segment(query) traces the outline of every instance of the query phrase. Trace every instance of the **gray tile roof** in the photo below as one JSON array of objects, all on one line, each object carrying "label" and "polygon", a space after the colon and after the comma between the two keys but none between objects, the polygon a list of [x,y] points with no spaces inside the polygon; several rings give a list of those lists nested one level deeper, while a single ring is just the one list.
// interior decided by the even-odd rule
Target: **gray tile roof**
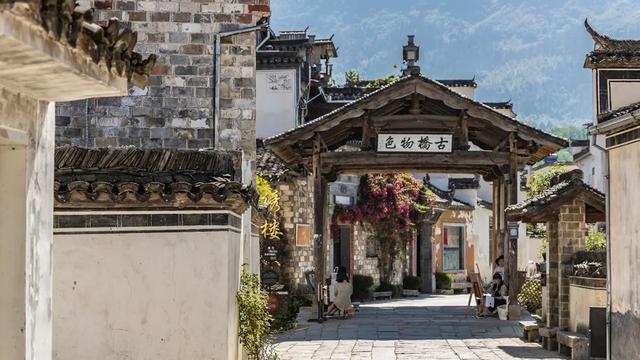
[{"label": "gray tile roof", "polygon": [[553,201],[569,191],[578,188],[582,189],[591,193],[602,199],[603,204],[605,200],[605,195],[596,189],[586,184],[579,178],[571,177],[572,173],[579,172],[579,170],[575,170],[561,175],[560,175],[558,183],[537,195],[523,201],[517,204],[511,205],[506,208],[507,213],[519,212],[529,207],[543,205],[551,203]]},{"label": "gray tile roof", "polygon": [[599,123],[614,119],[628,114],[640,109],[640,101],[632,104],[598,115],[598,121]]},{"label": "gray tile roof", "polygon": [[[108,201],[118,203],[131,196],[140,202],[145,202],[154,197],[166,202],[172,201],[178,193],[186,194],[191,201],[198,202],[207,194],[219,202],[224,202],[229,196],[236,195],[247,203],[255,205],[256,197],[255,189],[234,180],[234,156],[227,152],[166,149],[139,149],[134,147],[90,149],[70,146],[57,148],[55,152],[54,192],[57,203],[65,204],[72,200],[72,193],[84,194],[86,201]],[[102,198],[101,194],[108,195]]]},{"label": "gray tile roof", "polygon": [[496,115],[508,120],[520,126],[531,130],[539,134],[547,136],[561,142],[567,142],[563,138],[550,134],[519,121],[512,117],[505,115],[486,105],[469,98],[449,88],[440,82],[433,80],[421,75],[404,76],[395,81],[390,83],[360,97],[326,114],[295,128],[283,132],[264,139],[265,143],[268,144],[283,138],[289,134],[322,122],[338,114],[345,113],[350,110],[361,102],[398,84],[406,82],[416,78],[420,79],[424,81],[434,83],[440,86],[451,94],[465,99],[477,105],[485,108],[495,113]]},{"label": "gray tile roof", "polygon": [[596,32],[585,19],[585,26],[586,30],[592,37],[595,43],[594,50],[586,55],[585,67],[591,68],[596,67],[627,66],[633,66],[640,65],[640,40],[623,40],[613,39],[608,36]]}]

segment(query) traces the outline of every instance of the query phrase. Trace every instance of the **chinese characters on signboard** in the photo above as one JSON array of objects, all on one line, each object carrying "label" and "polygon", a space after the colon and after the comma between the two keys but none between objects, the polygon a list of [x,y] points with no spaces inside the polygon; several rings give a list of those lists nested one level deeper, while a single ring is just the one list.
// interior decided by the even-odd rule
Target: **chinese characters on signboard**
[{"label": "chinese characters on signboard", "polygon": [[436,153],[448,153],[452,152],[452,144],[453,136],[450,134],[384,134],[382,133],[378,135],[378,152],[413,152]]}]

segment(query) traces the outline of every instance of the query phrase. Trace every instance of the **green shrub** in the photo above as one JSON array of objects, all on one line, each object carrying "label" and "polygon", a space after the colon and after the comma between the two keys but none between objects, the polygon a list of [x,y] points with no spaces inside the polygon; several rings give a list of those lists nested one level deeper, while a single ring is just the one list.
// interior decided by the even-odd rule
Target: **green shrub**
[{"label": "green shrub", "polygon": [[352,298],[354,299],[361,300],[370,299],[370,290],[374,282],[373,277],[365,275],[355,274],[353,280],[353,291]]},{"label": "green shrub", "polygon": [[446,273],[436,273],[436,288],[439,289],[450,289],[453,278],[453,275]]},{"label": "green shrub", "polygon": [[381,282],[381,284],[377,287],[375,291],[378,292],[394,291],[393,290],[393,286],[390,284],[385,282]]},{"label": "green shrub", "polygon": [[277,359],[272,351],[271,342],[269,337],[272,318],[267,309],[268,293],[260,288],[260,281],[257,275],[251,273],[243,269],[241,275],[240,289],[236,296],[239,312],[239,327],[238,336],[243,347],[246,351],[249,359],[253,360],[272,359]]},{"label": "green shrub", "polygon": [[529,278],[524,283],[520,292],[517,297],[519,304],[527,309],[531,313],[533,313],[542,307],[542,295],[541,282],[539,278]]},{"label": "green shrub", "polygon": [[403,280],[403,289],[412,290],[422,290],[423,286],[423,280],[421,277],[417,276],[405,276]]},{"label": "green shrub", "polygon": [[310,300],[304,297],[298,296],[280,295],[278,297],[279,305],[277,309],[272,312],[273,320],[271,324],[271,330],[275,332],[282,332],[293,329],[295,326],[297,317],[301,306],[308,306],[312,303]]},{"label": "green shrub", "polygon": [[586,243],[586,249],[590,251],[606,251],[606,233],[601,231],[590,231],[586,238],[585,237]]}]

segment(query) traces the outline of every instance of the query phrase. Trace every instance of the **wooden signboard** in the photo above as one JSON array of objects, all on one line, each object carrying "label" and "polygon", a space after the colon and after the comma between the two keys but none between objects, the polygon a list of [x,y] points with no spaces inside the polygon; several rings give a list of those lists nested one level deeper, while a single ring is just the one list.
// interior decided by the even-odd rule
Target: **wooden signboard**
[{"label": "wooden signboard", "polygon": [[382,133],[378,135],[378,141],[377,152],[402,152],[425,153],[451,153],[453,148],[452,146],[453,138],[453,134],[414,134]]},{"label": "wooden signboard", "polygon": [[311,226],[308,224],[296,224],[296,246],[310,246],[311,242],[310,240],[311,238]]}]

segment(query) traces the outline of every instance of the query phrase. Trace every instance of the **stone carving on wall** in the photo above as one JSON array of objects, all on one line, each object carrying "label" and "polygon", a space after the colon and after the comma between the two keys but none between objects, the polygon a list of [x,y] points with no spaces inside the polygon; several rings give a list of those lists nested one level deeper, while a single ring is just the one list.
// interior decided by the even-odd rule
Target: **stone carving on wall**
[{"label": "stone carving on wall", "polygon": [[267,86],[269,91],[276,92],[282,92],[291,91],[293,87],[292,84],[292,79],[290,74],[286,73],[274,72],[267,74]]}]

